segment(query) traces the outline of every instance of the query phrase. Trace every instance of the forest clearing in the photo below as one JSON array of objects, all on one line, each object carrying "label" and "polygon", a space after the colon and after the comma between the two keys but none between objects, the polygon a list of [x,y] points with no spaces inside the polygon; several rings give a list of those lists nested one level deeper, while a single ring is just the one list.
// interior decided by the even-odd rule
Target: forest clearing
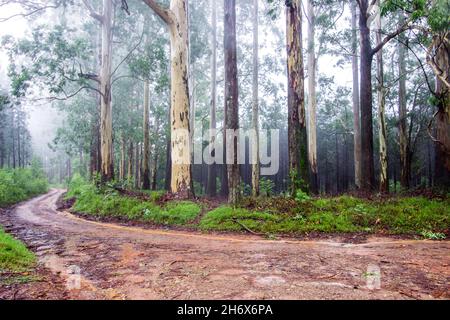
[{"label": "forest clearing", "polygon": [[448,0],[55,0],[0,0],[0,289],[1,300],[450,300],[450,4]]}]

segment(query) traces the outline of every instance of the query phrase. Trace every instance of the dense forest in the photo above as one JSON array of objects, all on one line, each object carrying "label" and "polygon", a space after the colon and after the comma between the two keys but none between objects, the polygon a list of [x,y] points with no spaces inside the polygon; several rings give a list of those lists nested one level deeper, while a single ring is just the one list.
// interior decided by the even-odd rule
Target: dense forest
[{"label": "dense forest", "polygon": [[[172,303],[163,314],[182,316],[262,315],[270,306],[274,319],[291,310],[266,299],[450,299],[450,0],[0,0],[0,299],[123,300],[128,299],[193,300],[177,304]],[[205,299],[244,301],[218,305],[198,304]],[[304,307],[292,304],[297,312]],[[251,305],[249,300],[265,300]]]},{"label": "dense forest", "polygon": [[[123,189],[167,190],[180,198],[226,196],[234,204],[244,195],[295,194],[299,191],[314,194],[339,194],[356,190],[385,193],[428,188],[447,188],[450,184],[449,3],[445,0],[278,1],[192,0],[153,1],[149,0],[2,1],[1,6],[17,3],[17,14],[1,17],[2,22],[20,17],[26,19],[31,27],[24,37],[3,36],[1,50],[7,55],[8,79],[2,82],[0,120],[0,167],[5,168],[27,167],[34,157],[30,133],[27,128],[27,106],[49,105],[62,117],[44,160],[44,168],[52,183],[63,183],[76,173],[99,184],[112,183]],[[241,134],[227,134],[238,129]]]}]

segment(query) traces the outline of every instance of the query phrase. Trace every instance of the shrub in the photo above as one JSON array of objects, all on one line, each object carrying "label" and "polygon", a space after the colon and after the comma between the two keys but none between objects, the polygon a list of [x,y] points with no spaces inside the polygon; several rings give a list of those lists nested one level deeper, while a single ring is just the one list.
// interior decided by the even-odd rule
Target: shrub
[{"label": "shrub", "polygon": [[0,207],[11,205],[37,195],[45,193],[48,191],[48,182],[43,171],[38,161],[34,160],[30,168],[4,169],[0,169]]}]

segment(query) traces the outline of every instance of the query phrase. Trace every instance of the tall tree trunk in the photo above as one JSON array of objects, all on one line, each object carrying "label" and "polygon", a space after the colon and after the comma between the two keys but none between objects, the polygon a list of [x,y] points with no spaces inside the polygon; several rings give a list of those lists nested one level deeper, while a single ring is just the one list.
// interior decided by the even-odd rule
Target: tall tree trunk
[{"label": "tall tree trunk", "polygon": [[[0,127],[0,168],[2,168],[4,167],[5,153],[5,147],[4,134],[3,127]],[[3,123],[0,124],[3,126]]]},{"label": "tall tree trunk", "polygon": [[360,189],[361,185],[361,136],[360,117],[359,74],[358,62],[357,49],[357,19],[356,0],[351,0],[351,13],[352,17],[351,21],[352,29],[352,62],[353,92],[352,96],[353,115],[354,139],[354,164],[355,186]]},{"label": "tall tree trunk", "polygon": [[308,144],[309,167],[311,175],[310,178],[310,191],[316,195],[318,192],[318,177],[317,154],[317,144],[316,111],[317,107],[316,90],[316,61],[317,63],[315,52],[315,14],[312,0],[307,0],[308,31],[308,89],[309,97],[308,101],[309,121]]},{"label": "tall tree trunk", "polygon": [[[436,62],[442,72],[436,79],[436,92],[438,99],[438,110],[435,117],[436,125],[436,135],[435,139],[436,144],[435,153],[435,186],[444,187],[448,188],[450,185],[450,88],[448,84],[450,80],[450,36],[448,30],[435,36],[433,40],[436,53]],[[445,80],[447,84],[445,84],[443,80]]]},{"label": "tall tree trunk", "polygon": [[114,177],[113,152],[112,127],[112,117],[111,94],[111,72],[112,54],[111,50],[112,44],[112,0],[103,0],[102,33],[102,61],[100,75],[100,90],[102,94],[101,105],[100,125],[101,145],[101,172],[103,181],[111,181]]},{"label": "tall tree trunk", "polygon": [[125,143],[125,138],[123,134],[121,137],[120,146],[120,156],[119,175],[119,180],[122,181],[125,179],[126,163]]},{"label": "tall tree trunk", "polygon": [[12,117],[11,131],[12,143],[12,166],[14,170],[16,167],[16,151],[15,134],[15,115],[13,112]]},{"label": "tall tree trunk", "polygon": [[260,175],[260,167],[259,150],[260,146],[259,141],[259,100],[258,89],[259,67],[259,53],[258,26],[259,20],[258,9],[259,11],[258,2],[260,0],[253,0],[253,69],[253,74],[252,91],[253,95],[252,104],[252,128],[255,132],[256,136],[256,145],[252,147],[252,158],[255,163],[252,166],[252,195],[255,197],[259,195],[260,191],[259,187]]},{"label": "tall tree trunk", "polygon": [[371,68],[373,56],[370,40],[370,31],[368,23],[368,0],[360,0],[360,13],[359,17],[360,39],[360,99],[361,121],[361,128],[365,128],[361,132],[361,188],[368,190],[373,190],[375,187],[374,162],[373,143],[372,91],[372,77]]},{"label": "tall tree trunk", "polygon": [[[380,170],[380,182],[379,189],[381,193],[385,193],[389,192],[388,171],[387,146],[387,133],[385,115],[385,92],[384,83],[383,60],[383,51],[381,48],[377,53],[377,77],[378,83],[377,87],[378,103],[378,110],[379,132],[379,148]],[[379,14],[376,18],[377,30],[376,35],[377,43],[381,43],[382,39],[381,31],[381,17]]]},{"label": "tall tree trunk", "polygon": [[172,155],[177,157],[172,157],[171,174],[171,191],[176,194],[181,198],[188,198],[194,196],[191,165],[190,138],[190,124],[189,115],[190,111],[188,73],[188,49],[189,47],[188,34],[187,0],[171,0],[170,5],[170,9],[164,8],[154,0],[143,0],[168,26],[170,36],[171,52],[171,130],[171,141]]},{"label": "tall tree trunk", "polygon": [[336,161],[335,171],[336,187],[336,193],[337,195],[340,191],[341,190],[340,185],[340,171],[339,160],[340,162],[339,155],[339,146],[338,139],[338,135],[336,132],[335,137],[335,143]]},{"label": "tall tree trunk", "polygon": [[[211,94],[210,117],[210,146],[209,151],[212,157],[215,158],[215,148],[214,148],[216,136],[216,116],[217,76],[217,15],[216,0],[211,0],[212,18],[212,26],[211,45],[212,49],[211,64]],[[211,197],[216,196],[217,183],[216,182],[216,164],[214,163],[209,165],[208,166],[208,172],[207,195]]]},{"label": "tall tree trunk", "polygon": [[171,142],[170,133],[168,133],[166,144],[166,166],[165,185],[165,190],[170,191],[171,189],[171,175],[172,177],[171,170],[172,166],[171,165],[172,160],[171,159],[171,153],[172,155],[171,148]]},{"label": "tall tree trunk", "polygon": [[156,190],[157,186],[157,177],[158,159],[158,155],[155,149],[153,161],[152,178],[152,184],[151,188],[152,190]]},{"label": "tall tree trunk", "polygon": [[20,169],[21,165],[21,137],[20,133],[21,129],[20,123],[20,119],[18,119],[17,124],[17,154],[18,166]]},{"label": "tall tree trunk", "polygon": [[[225,95],[226,121],[225,130],[239,130],[238,98],[237,60],[236,27],[236,17],[235,0],[224,0],[224,37],[225,69]],[[229,203],[237,203],[240,197],[240,178],[238,160],[238,137],[234,137],[226,140],[228,187],[229,191],[228,196]]]},{"label": "tall tree trunk", "polygon": [[134,183],[134,185],[135,189],[139,189],[141,187],[140,182],[140,174],[141,170],[140,165],[140,143],[136,143],[135,152],[135,158],[134,156],[135,162]]},{"label": "tall tree trunk", "polygon": [[131,140],[129,142],[128,151],[128,155],[127,174],[127,178],[130,184],[131,180],[132,182],[133,174],[133,168],[134,156],[134,152],[133,141]]},{"label": "tall tree trunk", "polygon": [[290,191],[292,195],[295,195],[297,189],[308,190],[309,178],[307,147],[306,121],[304,103],[304,75],[302,51],[302,32],[301,1],[299,0],[286,1],[287,57],[288,81],[288,133],[289,155],[289,163]]},{"label": "tall tree trunk", "polygon": [[[410,183],[411,173],[408,166],[409,148],[407,133],[407,112],[406,89],[406,62],[405,64],[406,49],[402,42],[406,41],[404,36],[400,36],[400,40],[398,44],[398,57],[399,79],[399,89],[398,93],[399,109],[399,136],[400,158],[400,182],[402,187],[406,189],[410,188]],[[404,23],[405,18],[402,12],[399,15],[399,22],[400,24]]]},{"label": "tall tree trunk", "polygon": [[150,189],[150,143],[149,138],[150,140],[149,129],[149,115],[150,93],[149,82],[147,79],[144,83],[144,95],[143,118],[143,135],[144,139],[143,148],[143,157],[142,180],[142,186],[144,190]]}]

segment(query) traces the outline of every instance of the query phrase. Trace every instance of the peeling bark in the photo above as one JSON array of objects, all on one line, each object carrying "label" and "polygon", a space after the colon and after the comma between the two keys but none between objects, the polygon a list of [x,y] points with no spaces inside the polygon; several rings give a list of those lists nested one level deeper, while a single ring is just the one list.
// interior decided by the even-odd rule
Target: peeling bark
[{"label": "peeling bark", "polygon": [[308,144],[308,152],[310,175],[310,191],[317,195],[319,187],[318,182],[317,149],[317,129],[316,125],[317,121],[316,118],[317,109],[316,86],[316,77],[317,61],[315,51],[315,14],[312,0],[307,0],[308,31],[308,91],[309,97],[308,101],[309,121]]},{"label": "peeling bark", "polygon": [[[378,83],[377,87],[378,105],[379,136],[379,140],[380,148],[379,152],[380,168],[380,183],[379,188],[380,192],[385,193],[389,192],[388,169],[387,146],[387,133],[385,115],[385,92],[384,83],[383,60],[383,51],[381,48],[377,53],[377,77]],[[376,19],[377,25],[377,34],[376,32],[377,43],[380,43],[382,40],[381,31],[381,18],[379,15]]]},{"label": "peeling bark", "polygon": [[292,0],[286,3],[286,19],[287,53],[288,85],[288,134],[289,156],[289,171],[290,183],[289,190],[293,196],[299,188],[308,192],[309,179],[309,175],[307,149],[307,139],[304,100],[304,75],[302,51],[302,31],[301,0]]},{"label": "peeling bark", "polygon": [[434,39],[434,46],[436,53],[436,61],[441,70],[445,70],[443,75],[436,77],[436,92],[438,99],[438,110],[435,117],[436,125],[436,139],[435,143],[436,147],[435,176],[435,185],[448,188],[450,185],[450,88],[446,85],[441,77],[447,77],[444,79],[448,84],[450,81],[450,52],[450,36],[448,31],[435,36]]},{"label": "peeling bark", "polygon": [[111,87],[111,68],[112,58],[111,54],[112,38],[112,0],[103,0],[102,33],[102,61],[100,75],[100,89],[102,94],[101,105],[100,125],[101,147],[101,167],[102,181],[111,181],[114,177],[113,152],[112,125]]},{"label": "peeling bark", "polygon": [[171,108],[170,112],[171,136],[171,175],[170,188],[172,193],[176,194],[180,198],[189,198],[194,196],[191,166],[190,123],[190,109],[188,75],[188,50],[189,46],[188,35],[187,0],[171,0],[170,9],[166,9],[153,0],[144,0],[145,3],[167,24],[170,36],[171,54]]}]

